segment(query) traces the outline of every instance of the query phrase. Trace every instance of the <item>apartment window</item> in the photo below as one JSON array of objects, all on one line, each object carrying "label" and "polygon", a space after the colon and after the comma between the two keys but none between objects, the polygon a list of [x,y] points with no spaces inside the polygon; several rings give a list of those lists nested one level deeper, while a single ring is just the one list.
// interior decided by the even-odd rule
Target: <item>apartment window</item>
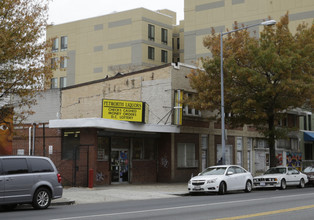
[{"label": "apartment window", "polygon": [[60,64],[60,68],[62,69],[67,68],[67,57],[61,57]]},{"label": "apartment window", "polygon": [[154,42],[155,38],[155,26],[150,24],[148,24],[148,38],[149,40],[153,40]]},{"label": "apartment window", "polygon": [[[201,116],[201,112],[199,110],[187,105],[184,105],[182,111],[183,109],[183,115],[192,116]],[[188,94],[184,94],[186,95],[188,99],[192,99],[193,98],[193,94],[189,93],[186,93]]]},{"label": "apartment window", "polygon": [[155,48],[151,47],[148,47],[148,59],[154,60],[155,58]]},{"label": "apartment window", "polygon": [[180,49],[180,38],[177,38],[177,49]]},{"label": "apartment window", "polygon": [[55,57],[53,58],[51,58],[51,67],[52,69],[56,69],[57,67],[57,63],[58,59]]},{"label": "apartment window", "polygon": [[172,38],[172,48],[174,51],[174,38]]},{"label": "apartment window", "polygon": [[58,51],[59,47],[59,39],[58,38],[54,38],[53,40],[52,49],[53,52]]},{"label": "apartment window", "polygon": [[198,162],[196,159],[196,157],[195,152],[196,152],[194,143],[178,143],[177,148],[177,167],[181,168],[196,167],[198,166]]},{"label": "apartment window", "polygon": [[311,115],[308,115],[308,130],[311,131],[312,130],[312,126],[311,122],[312,120]]},{"label": "apartment window", "polygon": [[161,50],[161,62],[167,63],[168,61],[168,52],[164,50]]},{"label": "apartment window", "polygon": [[66,50],[68,47],[68,40],[67,36],[62,36],[61,39],[61,50]]},{"label": "apartment window", "polygon": [[60,88],[62,88],[66,87],[66,77],[60,77]]},{"label": "apartment window", "polygon": [[168,42],[168,30],[163,28],[161,30],[161,35],[162,43],[167,44]]},{"label": "apartment window", "polygon": [[51,89],[56,88],[58,87],[58,83],[57,78],[52,78],[51,81]]}]

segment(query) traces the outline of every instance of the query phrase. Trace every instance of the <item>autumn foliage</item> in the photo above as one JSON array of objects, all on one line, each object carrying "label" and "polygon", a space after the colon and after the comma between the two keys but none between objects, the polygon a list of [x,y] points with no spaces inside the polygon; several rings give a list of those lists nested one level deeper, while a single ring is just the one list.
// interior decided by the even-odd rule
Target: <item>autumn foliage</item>
[{"label": "autumn foliage", "polygon": [[45,83],[49,82],[52,75],[52,72],[48,62],[49,58],[48,48],[50,48],[49,43],[45,42],[45,31],[47,24],[48,6],[49,0],[1,0],[0,3],[0,123],[12,112],[8,112],[7,109],[16,108],[23,109],[23,111],[14,113],[16,123],[24,119],[27,115],[32,113],[31,106],[36,103],[34,97],[45,88]]},{"label": "autumn foliage", "polygon": [[[276,166],[275,140],[284,136],[285,132],[276,125],[277,121],[284,117],[284,113],[295,108],[304,108],[309,111],[313,111],[314,97],[314,25],[300,24],[294,34],[290,33],[288,13],[274,26],[265,26],[258,38],[258,32],[252,37],[247,29],[228,34],[223,38],[224,80],[224,96],[226,123],[230,126],[237,127],[246,124],[254,125],[268,140],[270,151],[270,166]],[[194,71],[189,76],[191,85],[198,93],[193,100],[188,100],[188,104],[196,108],[209,110],[217,112],[216,118],[220,118],[221,93],[220,86],[220,34],[213,33],[204,39],[204,44],[210,51],[213,57],[202,58],[203,69]],[[234,28],[238,28],[237,22]]]}]

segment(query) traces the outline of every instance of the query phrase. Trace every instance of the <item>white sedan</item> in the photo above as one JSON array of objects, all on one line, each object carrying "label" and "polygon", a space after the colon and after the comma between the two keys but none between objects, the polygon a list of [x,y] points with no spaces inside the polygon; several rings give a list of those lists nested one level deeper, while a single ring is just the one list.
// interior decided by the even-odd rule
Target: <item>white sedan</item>
[{"label": "white sedan", "polygon": [[228,191],[237,190],[243,190],[246,192],[251,192],[252,188],[253,178],[250,172],[247,171],[243,168],[239,166],[235,165],[221,165],[209,167],[199,174],[199,175],[192,178],[190,180],[188,183],[188,190],[190,193],[203,192],[217,192],[222,195]]},{"label": "white sedan", "polygon": [[305,185],[308,181],[307,175],[304,174],[294,168],[281,166],[279,167],[273,167],[267,170],[264,174],[260,176],[254,177],[253,182],[254,180],[254,187],[257,188],[275,187],[283,189],[286,189],[287,186],[298,186],[303,189]]}]

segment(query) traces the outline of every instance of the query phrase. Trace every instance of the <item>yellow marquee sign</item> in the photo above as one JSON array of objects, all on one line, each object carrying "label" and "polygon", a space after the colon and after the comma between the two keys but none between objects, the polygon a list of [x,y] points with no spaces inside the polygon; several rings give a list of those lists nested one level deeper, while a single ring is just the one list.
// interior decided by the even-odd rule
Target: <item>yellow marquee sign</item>
[{"label": "yellow marquee sign", "polygon": [[144,122],[146,121],[145,112],[146,111],[148,110],[147,105],[143,102],[129,101],[113,100],[107,99],[103,99],[102,104],[102,118],[116,120],[118,120],[136,122]]}]

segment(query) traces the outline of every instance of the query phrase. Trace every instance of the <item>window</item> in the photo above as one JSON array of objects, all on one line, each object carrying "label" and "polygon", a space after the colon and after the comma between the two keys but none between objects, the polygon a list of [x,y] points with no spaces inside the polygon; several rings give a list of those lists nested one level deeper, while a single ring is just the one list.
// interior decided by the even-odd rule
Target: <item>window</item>
[{"label": "window", "polygon": [[182,168],[192,167],[196,167],[198,166],[198,162],[195,158],[195,144],[193,143],[178,143],[177,148],[177,167]]},{"label": "window", "polygon": [[174,51],[174,38],[172,38],[172,48]]},{"label": "window", "polygon": [[180,49],[180,38],[177,38],[177,49]]},{"label": "window", "polygon": [[267,140],[263,139],[257,139],[257,148],[268,148],[268,144]]},{"label": "window", "polygon": [[155,26],[150,24],[148,24],[148,39],[154,41],[155,39]]},{"label": "window", "polygon": [[155,48],[151,47],[148,47],[148,59],[154,60],[155,58]]},{"label": "window", "polygon": [[65,56],[61,57],[60,64],[60,68],[63,69],[67,68],[67,64],[68,60],[67,62],[67,57],[63,57]]},{"label": "window", "polygon": [[110,138],[108,137],[98,137],[97,158],[98,161],[107,161],[109,158],[110,140]]},{"label": "window", "polygon": [[54,172],[54,170],[52,166],[47,160],[43,159],[37,159],[31,158],[29,159],[31,167],[33,173],[44,172]]},{"label": "window", "polygon": [[62,143],[61,156],[63,160],[66,159],[72,159],[79,158],[78,151],[76,151],[76,148],[78,148],[80,144],[80,131],[74,130],[67,130],[63,131],[62,139]]},{"label": "window", "polygon": [[58,88],[58,83],[57,78],[52,78],[51,81],[51,89],[56,88]]},{"label": "window", "polygon": [[[201,112],[198,110],[190,106],[186,105],[184,105],[182,111],[183,109],[183,115],[194,116],[201,116]],[[193,98],[193,94],[189,93],[186,94],[186,95],[188,99],[192,99]]]},{"label": "window", "polygon": [[2,160],[3,166],[3,170],[4,174],[15,174],[28,173],[28,169],[27,162],[25,158],[15,158],[13,159],[4,159]]},{"label": "window", "polygon": [[52,51],[54,52],[59,50],[59,39],[58,38],[54,38],[53,40]]},{"label": "window", "polygon": [[154,160],[155,158],[155,142],[153,139],[143,138],[134,138],[133,141],[133,159],[138,160]]},{"label": "window", "polygon": [[66,87],[66,77],[60,77],[60,88],[62,88]]},{"label": "window", "polygon": [[163,50],[161,50],[161,62],[167,63],[168,61],[168,55],[167,51]]},{"label": "window", "polygon": [[57,57],[53,57],[52,59],[51,57],[51,67],[52,69],[56,69],[57,67],[58,58]]},{"label": "window", "polygon": [[168,42],[168,30],[163,28],[161,30],[161,39],[162,43],[167,44]]},{"label": "window", "polygon": [[67,36],[62,36],[61,39],[61,50],[66,50],[68,47],[68,40]]},{"label": "window", "polygon": [[308,130],[311,131],[312,130],[312,126],[311,122],[312,120],[311,115],[308,115]]}]

